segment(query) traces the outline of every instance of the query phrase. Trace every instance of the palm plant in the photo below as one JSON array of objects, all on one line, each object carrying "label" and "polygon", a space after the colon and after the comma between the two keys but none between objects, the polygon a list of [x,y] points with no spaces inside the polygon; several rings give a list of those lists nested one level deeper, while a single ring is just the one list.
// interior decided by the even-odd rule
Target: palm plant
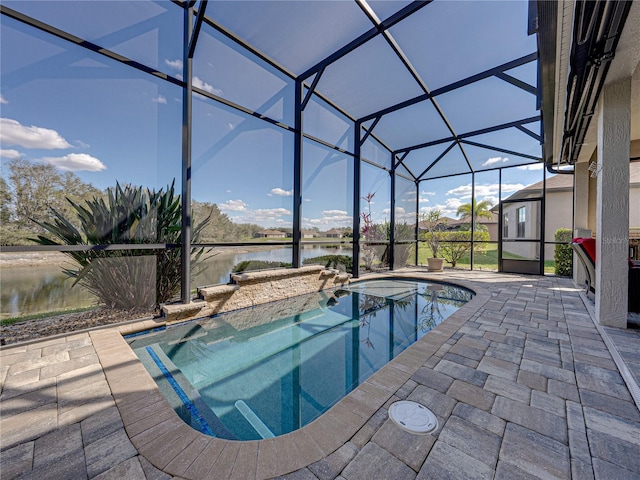
[{"label": "palm plant", "polygon": [[[175,194],[174,182],[165,190],[154,191],[144,187],[116,184],[115,188],[108,188],[104,197],[94,197],[83,205],[68,199],[80,228],[76,227],[58,211],[52,209],[53,222],[36,222],[48,232],[49,236],[41,235],[32,240],[42,245],[68,245],[101,246],[92,248],[63,252],[76,263],[77,268],[66,268],[62,271],[69,277],[75,279],[73,285],[80,284],[93,294],[108,307],[127,310],[134,309],[148,310],[171,299],[179,292],[181,279],[181,252],[179,248],[137,249],[110,249],[104,245],[121,244],[165,244],[169,247],[178,247],[182,242],[180,195]],[[201,232],[209,221],[209,217],[193,227],[192,239],[196,242]],[[205,252],[205,248],[194,248],[191,252],[194,266]]]},{"label": "palm plant", "polygon": [[463,204],[458,207],[457,212],[457,217],[468,217],[471,219],[476,220],[479,218],[483,218],[492,219],[492,213],[490,210],[493,205],[489,200],[483,200],[477,203],[474,197],[470,203]]}]

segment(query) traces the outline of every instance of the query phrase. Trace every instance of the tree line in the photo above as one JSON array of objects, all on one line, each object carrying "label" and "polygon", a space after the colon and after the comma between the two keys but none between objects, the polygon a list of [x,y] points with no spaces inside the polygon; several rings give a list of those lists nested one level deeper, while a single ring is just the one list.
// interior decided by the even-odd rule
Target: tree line
[{"label": "tree line", "polygon": [[[29,245],[33,243],[30,239],[46,233],[40,224],[52,220],[54,210],[79,228],[79,220],[71,202],[81,205],[95,199],[106,198],[106,192],[95,187],[91,184],[83,181],[74,173],[69,171],[62,172],[52,165],[44,163],[38,164],[22,159],[12,159],[5,164],[6,174],[0,177],[0,245]],[[211,219],[201,233],[200,242],[211,243],[248,240],[265,228],[255,224],[235,224],[213,203],[192,201],[192,213],[194,224],[208,217]]]}]

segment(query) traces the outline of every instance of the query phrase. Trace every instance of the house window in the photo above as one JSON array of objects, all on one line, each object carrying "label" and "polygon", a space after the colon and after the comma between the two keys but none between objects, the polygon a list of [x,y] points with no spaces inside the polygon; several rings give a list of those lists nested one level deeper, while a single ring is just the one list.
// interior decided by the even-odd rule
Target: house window
[{"label": "house window", "polygon": [[517,238],[521,238],[525,237],[525,224],[526,218],[525,207],[521,207],[517,209]]},{"label": "house window", "polygon": [[508,213],[504,213],[503,216],[503,238],[508,238],[508,217],[509,217]]}]

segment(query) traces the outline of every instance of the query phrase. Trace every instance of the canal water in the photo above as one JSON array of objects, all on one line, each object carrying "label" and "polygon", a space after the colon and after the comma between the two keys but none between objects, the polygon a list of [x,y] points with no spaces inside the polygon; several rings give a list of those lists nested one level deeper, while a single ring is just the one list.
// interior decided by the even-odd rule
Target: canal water
[{"label": "canal water", "polygon": [[[72,287],[73,281],[62,273],[62,267],[67,261],[63,260],[59,265],[39,265],[3,267],[0,270],[0,319],[64,310],[89,307],[95,304],[95,297],[78,285]],[[203,267],[192,279],[192,288],[229,282],[232,267],[243,260],[259,260],[283,262],[291,262],[291,247],[276,247],[267,250],[238,253],[220,253],[209,258],[204,262]],[[305,246],[302,250],[302,259],[326,255],[351,255],[351,247],[333,247]]]}]

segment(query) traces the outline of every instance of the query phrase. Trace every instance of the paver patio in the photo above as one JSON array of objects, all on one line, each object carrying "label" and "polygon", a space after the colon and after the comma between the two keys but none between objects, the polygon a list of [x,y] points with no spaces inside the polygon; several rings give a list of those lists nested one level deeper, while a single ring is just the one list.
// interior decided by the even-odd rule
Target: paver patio
[{"label": "paver patio", "polygon": [[[475,305],[465,311],[466,319],[449,319],[388,365],[317,421],[297,432],[265,441],[231,442],[206,437],[181,424],[132,354],[123,349],[123,342],[115,327],[2,348],[0,361],[1,409],[0,432],[1,478],[39,478],[159,479],[168,478],[267,478],[283,474],[292,479],[374,479],[481,478],[640,479],[640,413],[631,392],[638,386],[626,383],[605,342],[613,341],[631,374],[640,379],[640,336],[636,330],[597,329],[581,297],[569,279],[476,272],[449,272],[427,275],[412,269],[409,274],[459,282],[479,292]],[[433,434],[418,436],[401,430],[387,418],[387,406],[399,399],[415,400],[429,407],[438,417],[439,427]]]}]

